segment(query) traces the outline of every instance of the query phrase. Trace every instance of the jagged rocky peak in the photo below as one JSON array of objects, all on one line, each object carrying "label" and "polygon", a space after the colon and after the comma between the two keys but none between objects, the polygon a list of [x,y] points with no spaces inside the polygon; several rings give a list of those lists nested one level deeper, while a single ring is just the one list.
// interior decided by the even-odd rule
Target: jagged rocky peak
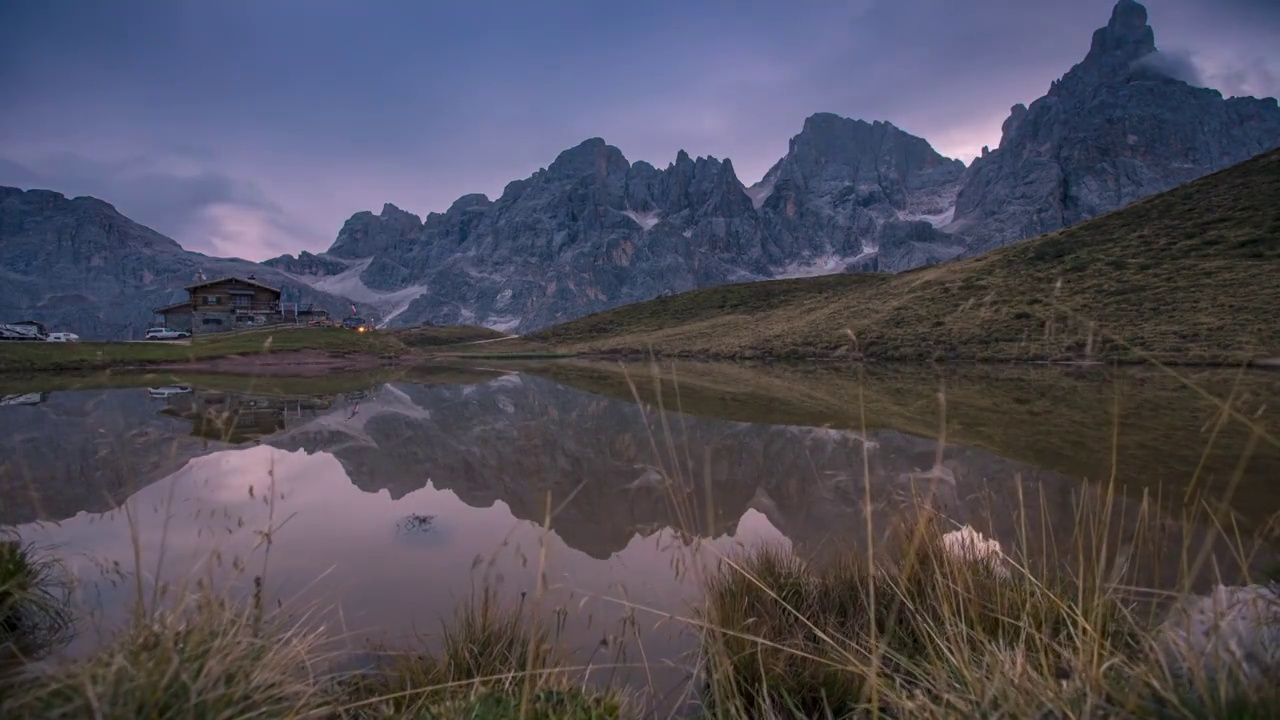
[{"label": "jagged rocky peak", "polygon": [[1134,0],[1119,0],[1113,9],[1110,20],[1106,26],[1098,29],[1093,34],[1091,48],[1083,63],[1093,65],[1103,65],[1118,68],[1128,68],[1134,62],[1156,51],[1154,31],[1148,23],[1148,16],[1146,8]]},{"label": "jagged rocky peak", "polygon": [[946,158],[935,151],[926,140],[901,130],[890,122],[853,119],[830,113],[817,113],[807,118],[800,133],[790,139],[789,156],[811,158],[817,163],[848,163],[876,156],[900,158],[915,161],[928,166],[963,167],[963,163]]},{"label": "jagged rocky peak", "polygon": [[1160,58],[1146,8],[1133,0],[1118,0],[1107,25],[1095,31],[1088,55],[1028,107],[1016,104],[1004,124],[999,148],[976,159],[967,171],[956,202],[955,222],[948,229],[965,234],[976,253],[1080,222],[1243,161],[1280,145],[1280,112],[1274,99],[1232,98],[1226,101],[1217,90],[1190,85]]},{"label": "jagged rocky peak", "polygon": [[416,215],[403,210],[391,203],[385,203],[378,217],[385,221],[404,223],[421,224],[421,219]]},{"label": "jagged rocky peak", "polygon": [[[1009,117],[1003,122],[1002,127],[1001,145],[1007,143],[1012,136],[1016,133],[1020,125],[1027,115],[1028,109],[1026,105],[1019,103],[1011,107]],[[982,155],[990,154],[988,148],[984,146]]]},{"label": "jagged rocky peak", "polygon": [[450,207],[446,212],[450,214],[469,212],[477,210],[487,210],[493,203],[484,193],[472,193],[460,197],[452,203]]},{"label": "jagged rocky peak", "polygon": [[748,193],[756,208],[794,221],[807,207],[821,214],[835,213],[862,238],[875,232],[869,221],[932,218],[931,223],[947,220],[964,167],[962,161],[949,159],[936,152],[924,139],[912,135],[887,122],[869,122],[821,112],[806,118],[802,131],[791,139],[788,153]]},{"label": "jagged rocky peak", "polygon": [[385,203],[380,214],[376,215],[369,211],[358,212],[347,220],[327,254],[346,259],[363,259],[371,257],[378,253],[402,247],[421,233],[422,221],[418,216],[403,210],[392,204]]},{"label": "jagged rocky peak", "polygon": [[590,176],[599,181],[611,176],[625,176],[630,168],[630,164],[618,148],[607,144],[602,138],[597,137],[586,140],[574,147],[561,152],[547,170],[548,177],[561,178]]}]

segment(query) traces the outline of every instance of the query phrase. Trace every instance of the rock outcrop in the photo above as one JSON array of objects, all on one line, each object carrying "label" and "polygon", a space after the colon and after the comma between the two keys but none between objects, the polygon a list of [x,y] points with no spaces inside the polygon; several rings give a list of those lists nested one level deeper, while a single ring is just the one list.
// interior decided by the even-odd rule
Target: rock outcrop
[{"label": "rock outcrop", "polygon": [[1210,593],[1182,598],[1159,628],[1156,637],[1158,651],[1174,678],[1182,682],[1189,693],[1207,694],[1214,699],[1257,697],[1274,690],[1276,677],[1280,677],[1280,581],[1263,585],[1233,586],[1217,585]]},{"label": "rock outcrop", "polygon": [[1145,8],[1132,0],[1119,0],[1108,24],[1094,33],[1088,56],[1052,85],[1046,95],[1027,106],[1015,105],[1004,123],[999,147],[976,159],[966,172],[957,200],[954,222],[946,228],[969,237],[971,254],[1071,225],[1235,164],[1280,145],[1280,109],[1275,98],[1223,98],[1219,91],[1195,86],[1165,74]]}]

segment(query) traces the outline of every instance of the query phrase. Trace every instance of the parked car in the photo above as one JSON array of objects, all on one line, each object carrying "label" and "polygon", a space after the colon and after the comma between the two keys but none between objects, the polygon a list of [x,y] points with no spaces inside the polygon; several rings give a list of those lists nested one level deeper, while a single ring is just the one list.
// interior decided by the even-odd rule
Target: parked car
[{"label": "parked car", "polygon": [[147,340],[165,340],[186,338],[190,337],[190,333],[167,328],[159,327],[157,328],[150,328],[146,330],[144,337]]},{"label": "parked car", "polygon": [[164,386],[156,388],[149,388],[149,392],[152,397],[159,398],[164,398],[176,395],[189,393],[193,390],[188,386]]},{"label": "parked car", "polygon": [[0,396],[0,406],[17,405],[36,405],[42,403],[48,396],[48,392],[31,392],[33,393],[11,394]]},{"label": "parked car", "polygon": [[360,332],[367,332],[373,329],[372,323],[365,319],[357,316],[354,316],[343,319],[342,327],[346,329],[354,329]]},{"label": "parked car", "polygon": [[47,341],[52,342],[76,342],[80,339],[77,334],[68,332],[56,332],[48,334]]}]

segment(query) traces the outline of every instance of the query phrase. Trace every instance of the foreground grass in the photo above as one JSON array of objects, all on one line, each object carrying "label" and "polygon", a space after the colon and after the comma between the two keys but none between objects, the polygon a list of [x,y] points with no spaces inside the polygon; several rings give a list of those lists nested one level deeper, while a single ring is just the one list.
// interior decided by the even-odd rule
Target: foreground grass
[{"label": "foreground grass", "polygon": [[1280,716],[1280,693],[1264,674],[1261,681],[1233,668],[1204,665],[1195,653],[1169,654],[1154,616],[1111,584],[1090,573],[1037,580],[1006,559],[990,563],[946,550],[936,538],[918,537],[899,561],[885,568],[855,557],[816,569],[784,550],[765,548],[728,562],[708,581],[703,644],[708,666],[708,705],[713,718],[909,717],[914,718],[1267,718]]},{"label": "foreground grass", "polygon": [[894,275],[846,275],[762,282],[705,289],[602,312],[529,335],[526,339],[576,353],[620,352],[731,358],[772,357],[854,357],[902,360],[1094,360],[1232,363],[1280,357],[1280,323],[1274,322],[1274,308],[1280,305],[1280,284],[1273,282],[1272,271],[1280,259],[1280,207],[1271,199],[1280,195],[1280,151],[1273,151],[1239,165],[1070,228],[969,259]]},{"label": "foreground grass", "polygon": [[[764,546],[723,560],[702,582],[705,600],[688,620],[700,639],[702,687],[697,715],[704,720],[799,720],[811,718],[1270,718],[1280,716],[1280,691],[1269,680],[1206,665],[1193,655],[1170,655],[1160,641],[1158,602],[1144,601],[1126,585],[1125,566],[1101,562],[1106,550],[1070,567],[1002,554],[971,534],[953,543],[938,524],[927,520],[901,529],[895,561],[885,563],[854,554],[817,566],[780,547]],[[93,655],[19,675],[0,676],[0,715],[11,720],[165,718],[198,720],[255,718],[545,720],[602,720],[636,716],[644,701],[607,688],[587,689],[558,654],[547,631],[521,603],[511,608],[485,589],[443,624],[433,650],[385,651],[373,668],[338,672],[339,649],[324,626],[282,611],[265,612],[257,600],[238,602],[207,592],[186,593],[162,608],[140,602],[132,620]]]},{"label": "foreground grass", "polygon": [[93,656],[36,673],[0,679],[0,713],[10,720],[105,719],[238,720],[242,718],[326,718],[334,720],[367,720],[395,718],[501,720],[508,718],[606,720],[619,717],[623,706],[619,696],[608,692],[588,692],[571,685],[551,654],[544,633],[535,632],[521,611],[501,609],[489,595],[463,608],[443,632],[443,648],[438,652],[388,654],[378,668],[359,673],[336,673],[332,669],[336,656],[323,628],[278,612],[266,614],[254,602],[236,603],[218,595],[186,594],[172,607],[136,613],[132,622]]},{"label": "foreground grass", "polygon": [[10,662],[37,657],[57,646],[71,630],[73,618],[68,608],[68,587],[60,565],[55,559],[22,541],[12,532],[0,530],[0,668]]}]

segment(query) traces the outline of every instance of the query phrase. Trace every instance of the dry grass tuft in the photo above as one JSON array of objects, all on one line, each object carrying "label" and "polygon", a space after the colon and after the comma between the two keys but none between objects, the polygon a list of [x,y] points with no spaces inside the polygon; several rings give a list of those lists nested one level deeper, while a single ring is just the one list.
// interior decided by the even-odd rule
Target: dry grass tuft
[{"label": "dry grass tuft", "polygon": [[192,595],[179,601],[176,607],[138,616],[103,649],[86,659],[61,665],[30,680],[9,699],[4,716],[15,720],[73,718],[165,718],[199,720],[230,720],[234,718],[315,716],[327,708],[330,700],[320,673],[326,659],[319,631],[261,616],[255,608],[208,596]]},{"label": "dry grass tuft", "polygon": [[1159,636],[1152,606],[1129,594],[1113,565],[1108,579],[1090,571],[1049,573],[1047,578],[1032,576],[1024,559],[963,556],[933,522],[912,528],[904,550],[893,563],[872,565],[856,555],[816,568],[783,549],[768,546],[725,561],[709,580],[701,634],[706,667],[708,716],[719,718],[986,717],[1033,718],[1143,718],[1280,717],[1280,695],[1261,683],[1209,690],[1201,677],[1187,677],[1188,665],[1167,665],[1154,648]]},{"label": "dry grass tuft", "polygon": [[70,585],[60,563],[48,553],[23,542],[12,531],[0,530],[0,667],[10,662],[38,657],[66,640],[75,625],[70,605]]}]

